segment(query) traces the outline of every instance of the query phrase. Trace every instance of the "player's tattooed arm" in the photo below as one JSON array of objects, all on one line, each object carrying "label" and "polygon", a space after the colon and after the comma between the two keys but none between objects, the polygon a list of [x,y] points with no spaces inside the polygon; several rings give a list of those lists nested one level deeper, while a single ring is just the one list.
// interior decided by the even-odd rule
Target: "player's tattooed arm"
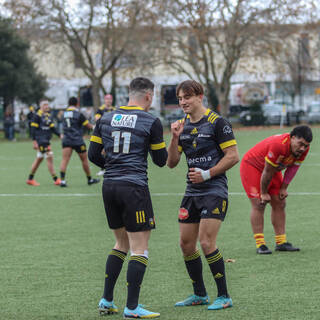
[{"label": "player's tattooed arm", "polygon": [[273,166],[267,162],[265,162],[265,166],[261,176],[260,184],[261,192],[261,203],[265,203],[263,204],[270,202],[271,198],[269,194],[268,193],[268,188],[275,172],[277,171],[276,167]]}]

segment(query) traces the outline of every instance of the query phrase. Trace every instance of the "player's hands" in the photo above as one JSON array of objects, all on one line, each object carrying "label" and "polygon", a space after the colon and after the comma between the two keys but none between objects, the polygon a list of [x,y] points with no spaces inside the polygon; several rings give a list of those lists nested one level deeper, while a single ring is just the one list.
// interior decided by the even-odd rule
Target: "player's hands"
[{"label": "player's hands", "polygon": [[270,202],[271,200],[271,196],[267,193],[265,194],[261,194],[260,198],[260,202],[263,206],[264,205]]},{"label": "player's hands", "polygon": [[33,149],[38,150],[38,145],[37,141],[34,140],[33,143]]},{"label": "player's hands", "polygon": [[282,188],[280,188],[279,196],[280,200],[281,200],[285,199],[288,195],[288,193],[286,189]]},{"label": "player's hands", "polygon": [[179,137],[183,130],[184,126],[184,120],[178,120],[171,124],[171,132],[173,136],[173,137],[178,138],[179,138]]},{"label": "player's hands", "polygon": [[61,132],[60,137],[61,141],[62,140],[64,136]]},{"label": "player's hands", "polygon": [[188,176],[191,182],[194,183],[201,183],[205,181],[210,179],[211,178],[209,170],[203,170],[199,168],[190,168],[189,171]]}]

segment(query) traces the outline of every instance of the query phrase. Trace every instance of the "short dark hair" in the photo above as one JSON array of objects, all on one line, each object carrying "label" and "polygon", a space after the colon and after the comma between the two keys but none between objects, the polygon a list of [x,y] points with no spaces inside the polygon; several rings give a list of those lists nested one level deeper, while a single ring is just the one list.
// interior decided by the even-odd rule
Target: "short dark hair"
[{"label": "short dark hair", "polygon": [[77,106],[78,104],[78,99],[75,97],[70,97],[68,101],[68,105],[71,106]]},{"label": "short dark hair", "polygon": [[299,138],[303,138],[304,139],[309,143],[311,143],[313,136],[312,131],[310,127],[305,125],[300,125],[302,126],[297,126],[293,128],[293,129],[290,133],[290,137],[295,136]]},{"label": "short dark hair", "polygon": [[129,92],[144,92],[147,90],[154,90],[154,83],[150,80],[147,78],[142,77],[138,77],[134,79],[133,79],[130,84],[129,87]]},{"label": "short dark hair", "polygon": [[194,80],[187,80],[182,82],[177,86],[176,91],[177,98],[181,89],[185,94],[192,96],[197,96],[202,95],[204,94],[204,90],[202,85]]}]

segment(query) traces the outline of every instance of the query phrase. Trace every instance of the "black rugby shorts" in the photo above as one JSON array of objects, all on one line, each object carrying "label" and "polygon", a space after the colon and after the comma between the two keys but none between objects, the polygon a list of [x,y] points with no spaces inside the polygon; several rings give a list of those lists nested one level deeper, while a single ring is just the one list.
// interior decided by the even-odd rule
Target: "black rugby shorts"
[{"label": "black rugby shorts", "polygon": [[178,219],[180,223],[199,223],[201,219],[216,219],[224,221],[227,212],[228,206],[228,199],[217,197],[213,195],[207,195],[203,196],[184,196],[180,206]]},{"label": "black rugby shorts", "polygon": [[129,182],[121,181],[104,180],[102,188],[102,192],[106,215],[110,229],[117,229],[123,227],[129,232],[136,232],[150,230],[155,228],[154,215],[149,190],[147,186],[141,186]]}]

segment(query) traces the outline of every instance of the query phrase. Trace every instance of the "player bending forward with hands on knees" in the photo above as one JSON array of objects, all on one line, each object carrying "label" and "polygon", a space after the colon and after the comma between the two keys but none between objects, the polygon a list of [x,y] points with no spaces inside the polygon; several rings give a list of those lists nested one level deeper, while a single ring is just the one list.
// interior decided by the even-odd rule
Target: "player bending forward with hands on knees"
[{"label": "player bending forward with hands on knees", "polygon": [[228,205],[228,192],[227,179],[225,172],[236,164],[239,160],[239,156],[236,141],[230,124],[223,118],[203,105],[203,87],[195,81],[188,80],[183,82],[178,86],[176,91],[180,106],[186,115],[184,119],[171,124],[172,139],[169,147],[167,164],[170,168],[174,168],[180,160],[182,151],[185,153],[188,166],[187,188],[179,210],[180,244],[188,273],[192,281],[194,294],[182,301],[176,303],[176,306],[187,306],[209,304],[209,300],[202,276],[202,264],[200,254],[197,248],[198,237],[203,252],[207,260],[218,290],[218,296],[208,308],[210,310],[224,309],[232,306],[232,300],[229,295],[227,289],[224,261],[221,253],[216,246],[216,239],[222,222],[226,216]]},{"label": "player bending forward with hands on knees", "polygon": [[[285,223],[286,216],[285,212],[286,198],[288,196],[287,189],[289,185],[307,154],[313,137],[311,129],[307,126],[297,126],[289,133],[280,134],[269,137],[261,141],[247,152],[242,159],[240,167],[240,174],[243,186],[251,203],[251,223],[256,243],[256,252],[259,254],[271,254],[272,252],[266,245],[263,232],[264,226],[264,212],[266,204],[270,202],[271,208],[271,219],[275,233],[276,251],[299,251],[300,249],[294,246],[286,240]],[[280,170],[286,169],[283,177]]]}]

